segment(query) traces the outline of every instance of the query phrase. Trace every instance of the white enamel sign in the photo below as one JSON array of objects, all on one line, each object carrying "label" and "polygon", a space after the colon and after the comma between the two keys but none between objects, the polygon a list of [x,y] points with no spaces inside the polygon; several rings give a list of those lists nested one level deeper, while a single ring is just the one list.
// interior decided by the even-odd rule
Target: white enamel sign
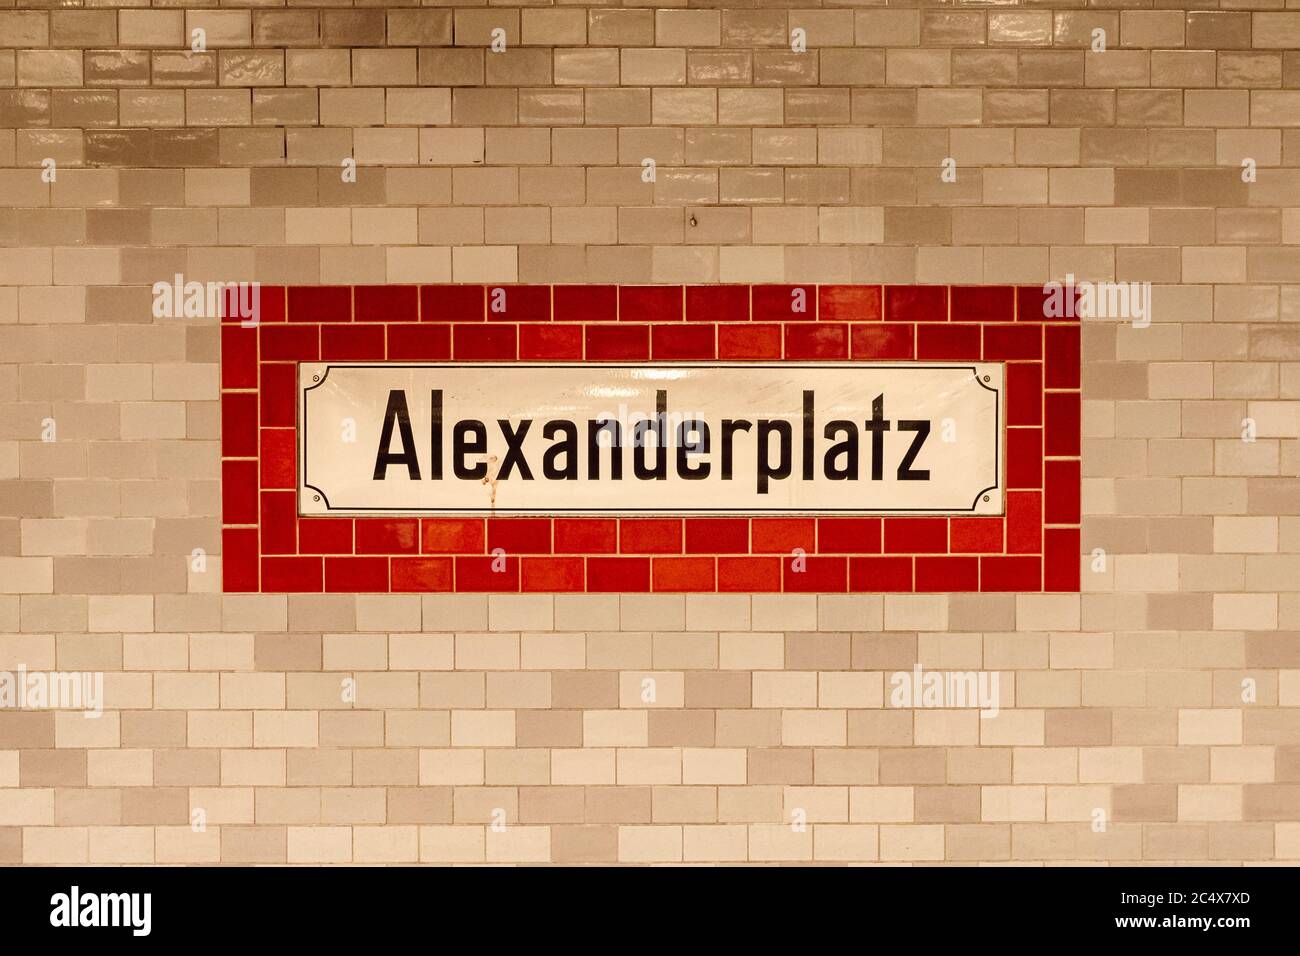
[{"label": "white enamel sign", "polygon": [[299,508],[301,515],[419,514],[1001,514],[1003,507],[1003,366],[995,363],[801,364],[433,364],[302,363],[299,367]]}]

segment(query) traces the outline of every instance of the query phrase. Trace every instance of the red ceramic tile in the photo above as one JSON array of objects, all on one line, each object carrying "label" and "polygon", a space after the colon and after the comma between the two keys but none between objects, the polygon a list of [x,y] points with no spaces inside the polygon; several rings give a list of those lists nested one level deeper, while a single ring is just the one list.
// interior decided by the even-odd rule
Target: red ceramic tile
[{"label": "red ceramic tile", "polygon": [[488,286],[487,293],[487,319],[491,322],[548,322],[551,318],[551,291],[549,286],[525,285]]},{"label": "red ceramic tile", "polygon": [[1046,353],[1045,384],[1048,389],[1068,389],[1080,387],[1080,328],[1076,325],[1068,326],[1048,326],[1045,330],[1045,347]]},{"label": "red ceramic tile", "polygon": [[1026,322],[1044,322],[1045,314],[1044,304],[1046,297],[1043,287],[1039,286],[1016,287],[1016,301],[1017,321]]},{"label": "red ceramic tile", "polygon": [[225,528],[222,533],[222,585],[225,592],[256,592],[259,588],[258,530],[254,528],[243,529]]},{"label": "red ceramic tile", "polygon": [[775,324],[718,325],[718,358],[725,361],[769,359],[780,359],[782,355],[782,343],[781,326]]},{"label": "red ceramic tile", "polygon": [[1015,315],[1015,288],[1008,286],[954,286],[951,291],[950,321],[959,322],[1012,322]]},{"label": "red ceramic tile", "polygon": [[882,290],[880,286],[825,285],[818,288],[818,317],[820,321],[867,322],[880,322],[883,317],[883,301]]},{"label": "red ceramic tile", "polygon": [[851,357],[858,361],[911,360],[915,353],[914,326],[900,323],[869,325],[858,324],[851,327]]},{"label": "red ceramic tile", "polygon": [[486,302],[485,291],[482,286],[468,285],[428,285],[420,287],[420,318],[422,322],[483,322],[486,316]]},{"label": "red ceramic tile", "polygon": [[977,360],[981,353],[981,327],[977,325],[949,324],[951,325],[918,325],[917,330],[917,359],[924,361],[961,360]]},{"label": "red ceramic tile", "polygon": [[781,559],[776,557],[727,557],[723,556],[718,558],[718,590],[725,592],[766,592],[779,591],[781,587]]},{"label": "red ceramic tile", "polygon": [[257,394],[249,392],[223,393],[221,404],[222,454],[227,457],[255,457],[258,453]]},{"label": "red ceramic tile", "polygon": [[649,590],[650,582],[650,557],[592,557],[587,559],[587,587],[589,592],[645,592]]},{"label": "red ceramic tile", "polygon": [[[1017,306],[1017,322],[1077,322],[1077,304],[1079,292],[1078,287],[1064,287],[1057,291],[1048,290],[1045,286],[1027,286],[1016,288]],[[1075,304],[1068,305],[1072,297]],[[1069,315],[1049,313],[1071,313]]]},{"label": "red ceramic tile", "polygon": [[1042,472],[1043,466],[1041,428],[1008,428],[1006,432],[1007,465],[1006,476],[1008,487],[1015,489],[1029,489],[1042,487]]},{"label": "red ceramic tile", "polygon": [[421,551],[426,554],[439,554],[462,553],[482,554],[485,550],[485,523],[483,518],[462,518],[446,517],[421,519]]},{"label": "red ceramic tile", "polygon": [[990,325],[984,327],[983,358],[987,361],[1032,360],[1040,359],[1042,355],[1043,327],[1036,325]]},{"label": "red ceramic tile", "polygon": [[678,518],[661,519],[657,518],[640,519],[632,518],[624,518],[619,521],[619,552],[626,554],[682,554],[682,520]]},{"label": "red ceramic tile", "polygon": [[519,588],[519,559],[515,557],[481,557],[459,556],[454,559],[455,563],[455,576],[454,589],[458,591],[479,592],[517,592]]},{"label": "red ceramic tile", "polygon": [[849,562],[849,591],[864,593],[886,593],[909,592],[913,591],[913,559],[909,557],[850,557]]},{"label": "red ceramic tile", "polygon": [[324,557],[325,591],[333,593],[364,593],[389,592],[389,559],[385,557]]},{"label": "red ceramic tile", "polygon": [[1081,427],[1080,416],[1080,395],[1075,392],[1048,392],[1045,397],[1045,454],[1049,456],[1076,456],[1080,454]]},{"label": "red ceramic tile", "polygon": [[391,560],[391,592],[430,592],[451,591],[453,587],[453,558],[402,558],[398,557]]},{"label": "red ceramic tile", "polygon": [[387,329],[387,360],[392,361],[441,361],[451,358],[451,331],[448,325],[393,325]]},{"label": "red ceramic tile", "polygon": [[680,322],[683,318],[683,286],[622,286],[619,290],[619,320],[625,322],[651,323],[670,322]]},{"label": "red ceramic tile", "polygon": [[925,517],[886,517],[883,522],[883,549],[886,554],[919,553],[946,553],[948,545],[948,519]]},{"label": "red ceramic tile", "polygon": [[777,553],[788,554],[798,547],[807,553],[816,553],[816,518],[789,517],[789,518],[754,518],[751,523],[751,548],[754,553]]},{"label": "red ceramic tile", "polygon": [[1034,592],[1041,591],[1041,558],[1034,556],[986,556],[980,558],[980,590],[986,592]]},{"label": "red ceramic tile", "polygon": [[299,544],[298,549],[301,554],[353,554],[353,520],[349,518],[300,518],[298,524]]},{"label": "red ceramic tile", "polygon": [[222,519],[224,524],[258,524],[258,466],[255,460],[222,461],[222,490],[223,506]]},{"label": "red ceramic tile", "polygon": [[836,593],[847,591],[847,558],[843,556],[804,556],[782,558],[783,590],[787,592],[812,593]]},{"label": "red ceramic tile", "polygon": [[357,518],[355,524],[356,553],[361,555],[370,554],[415,554],[420,552],[420,533],[419,520],[415,518]]},{"label": "red ceramic tile", "polygon": [[817,519],[817,549],[819,553],[839,553],[862,554],[879,553],[881,549],[882,525],[881,519],[876,517],[826,517]]},{"label": "red ceramic tile", "polygon": [[258,329],[260,337],[260,357],[262,361],[317,361],[320,355],[319,349],[320,331],[318,326],[312,325],[295,326],[281,325],[279,326],[263,326]]},{"label": "red ceramic tile", "polygon": [[583,357],[583,333],[581,325],[533,323],[519,326],[519,359],[526,361],[580,361]]},{"label": "red ceramic tile", "polygon": [[487,545],[489,553],[499,548],[509,554],[551,554],[551,518],[487,518]]},{"label": "red ceramic tile", "polygon": [[220,360],[221,374],[221,388],[228,389],[257,388],[257,375],[258,329],[233,325],[222,327]]},{"label": "red ceramic tile", "polygon": [[584,588],[584,560],[580,557],[523,557],[521,561],[521,589],[525,592],[581,592]]},{"label": "red ceramic tile", "polygon": [[356,361],[378,361],[384,359],[386,353],[385,330],[382,325],[321,325],[321,360]]},{"label": "red ceramic tile", "polygon": [[282,323],[287,321],[287,286],[262,286],[256,317],[259,323]]},{"label": "red ceramic tile", "polygon": [[899,286],[891,285],[884,288],[884,317],[886,321],[918,323],[925,322],[948,322],[948,288],[943,286]]},{"label": "red ceramic tile", "polygon": [[289,592],[300,593],[321,592],[323,588],[322,557],[263,557],[262,562],[262,591],[267,592]]},{"label": "red ceramic tile", "polygon": [[915,563],[915,591],[920,592],[964,592],[977,591],[979,584],[979,559],[975,557],[961,557],[947,556],[939,557],[917,556]]},{"label": "red ceramic tile", "polygon": [[752,316],[754,321],[775,322],[791,322],[816,321],[818,317],[817,287],[813,285],[757,285],[752,288]]},{"label": "red ceramic tile", "polygon": [[419,317],[418,287],[403,285],[385,285],[381,286],[357,286],[354,291],[355,322],[416,322]]},{"label": "red ceramic tile", "polygon": [[561,285],[554,287],[553,296],[554,320],[558,322],[583,323],[597,321],[612,321],[617,318],[618,306],[618,291],[615,285]]},{"label": "red ceramic tile", "polygon": [[261,540],[261,550],[263,554],[298,554],[297,532],[296,495],[292,492],[262,492],[261,497],[261,513],[260,518]]},{"label": "red ceramic tile", "polygon": [[1042,425],[1042,412],[1043,396],[1041,376],[1042,372],[1042,364],[1035,362],[1017,362],[1006,365],[1007,411],[1006,424],[1011,425]]},{"label": "red ceramic tile", "polygon": [[686,321],[729,322],[746,322],[750,320],[750,288],[744,285],[718,286],[688,286],[685,290]]},{"label": "red ceramic tile", "polygon": [[296,488],[296,429],[261,429],[260,479],[262,488]]},{"label": "red ceramic tile", "polygon": [[1046,464],[1046,483],[1044,512],[1046,524],[1077,524],[1080,520],[1080,462],[1076,460],[1049,460]]},{"label": "red ceramic tile", "polygon": [[350,322],[352,318],[352,289],[348,286],[294,286],[288,288],[288,320],[292,323]]},{"label": "red ceramic tile", "polygon": [[679,557],[675,558],[652,558],[652,589],[657,592],[707,592],[716,590],[716,560],[711,557]]},{"label": "red ceramic tile", "polygon": [[1007,496],[1006,516],[1007,553],[1026,554],[1040,554],[1042,549],[1042,497],[1040,492],[1009,492]]},{"label": "red ceramic tile", "polygon": [[555,552],[561,554],[590,554],[613,553],[617,550],[618,524],[615,519],[587,518],[556,518],[554,522],[554,540]]},{"label": "red ceramic tile", "polygon": [[261,400],[260,423],[262,427],[295,427],[297,420],[296,366],[288,363],[263,363],[260,372],[259,396]]},{"label": "red ceramic tile", "polygon": [[649,358],[649,325],[634,325],[604,326],[592,325],[585,328],[586,343],[585,348],[586,359],[595,361],[636,360],[644,360]]},{"label": "red ceramic tile", "polygon": [[652,339],[652,360],[671,361],[711,359],[716,357],[715,334],[715,327],[711,325],[657,325],[651,327]]},{"label": "red ceramic tile", "polygon": [[1000,553],[1004,550],[1003,540],[1004,518],[981,518],[955,517],[950,520],[950,553]]},{"label": "red ceramic tile", "polygon": [[459,361],[498,361],[515,359],[517,352],[517,329],[511,325],[476,326],[470,325],[456,325],[453,330],[453,357]]},{"label": "red ceramic tile", "polygon": [[242,324],[247,323],[251,328],[266,323],[281,323],[286,321],[286,289],[282,286],[272,286],[260,285],[257,290],[253,303],[253,316],[247,317],[240,314],[239,305],[246,300],[247,292],[236,286],[229,286],[223,290],[221,306],[221,323]]},{"label": "red ceramic tile", "polygon": [[1044,590],[1058,592],[1076,592],[1080,590],[1080,533],[1078,528],[1048,528],[1045,533],[1044,580]]},{"label": "red ceramic tile", "polygon": [[843,360],[848,358],[848,326],[843,324],[818,323],[807,325],[786,324],[785,329],[785,359],[790,360]]},{"label": "red ceramic tile", "polygon": [[743,554],[749,552],[749,520],[745,518],[686,518],[685,523],[685,549],[688,554]]}]

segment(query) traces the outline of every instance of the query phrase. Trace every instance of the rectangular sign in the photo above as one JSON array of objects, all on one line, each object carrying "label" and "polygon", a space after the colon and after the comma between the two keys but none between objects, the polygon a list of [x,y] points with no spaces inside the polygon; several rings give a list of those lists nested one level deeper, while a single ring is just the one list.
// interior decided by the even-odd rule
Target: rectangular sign
[{"label": "rectangular sign", "polygon": [[1003,510],[1003,367],[1000,363],[816,364],[383,364],[306,362],[299,365],[298,501],[301,515],[566,514],[1001,514]]}]

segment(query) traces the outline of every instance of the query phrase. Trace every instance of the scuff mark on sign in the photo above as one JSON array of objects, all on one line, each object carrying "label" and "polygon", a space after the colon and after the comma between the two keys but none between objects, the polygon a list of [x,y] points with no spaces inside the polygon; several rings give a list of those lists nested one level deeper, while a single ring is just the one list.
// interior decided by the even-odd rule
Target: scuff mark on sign
[{"label": "scuff mark on sign", "polygon": [[490,455],[486,461],[487,467],[487,472],[482,480],[482,484],[490,486],[490,507],[495,509],[498,485],[498,477],[500,469],[500,460],[498,456],[494,455]]}]

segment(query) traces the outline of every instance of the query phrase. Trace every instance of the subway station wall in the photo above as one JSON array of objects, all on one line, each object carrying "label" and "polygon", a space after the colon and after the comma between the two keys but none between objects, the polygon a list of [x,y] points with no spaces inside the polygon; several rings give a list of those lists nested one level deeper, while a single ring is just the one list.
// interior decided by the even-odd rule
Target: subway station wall
[{"label": "subway station wall", "polygon": [[[1153,4],[841,2],[249,4],[14,1],[0,8],[0,671],[103,673],[104,715],[0,706],[0,863],[478,863],[1297,864],[1300,848],[1300,12],[1277,0],[1166,0]],[[640,517],[632,519],[297,517],[293,364],[300,360],[485,364],[945,362],[956,357],[1005,364],[1019,442],[1005,517]],[[1079,283],[1151,283],[1146,315],[1025,322],[1027,300],[1072,274]],[[999,674],[1000,712],[893,705],[890,682],[915,670]],[[259,327],[154,305],[184,283],[261,282]],[[790,315],[791,290],[806,289],[808,312]],[[495,288],[507,289],[507,313],[489,311]]]}]

